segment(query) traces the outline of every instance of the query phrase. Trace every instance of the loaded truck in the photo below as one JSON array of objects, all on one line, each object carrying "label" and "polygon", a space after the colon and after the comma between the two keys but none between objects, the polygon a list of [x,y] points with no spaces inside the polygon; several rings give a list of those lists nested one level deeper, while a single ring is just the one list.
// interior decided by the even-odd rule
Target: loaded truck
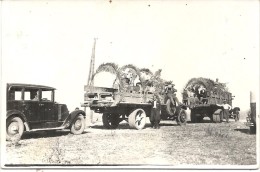
[{"label": "loaded truck", "polygon": [[[102,119],[104,128],[109,129],[114,129],[118,127],[120,122],[124,120],[129,123],[130,128],[141,129],[145,128],[146,121],[146,117],[149,117],[151,113],[152,104],[150,103],[154,94],[155,94],[160,98],[161,104],[161,119],[176,120],[179,125],[183,125],[186,124],[186,120],[187,114],[183,105],[175,102],[171,102],[167,97],[169,97],[169,91],[173,90],[173,84],[170,84],[161,79],[155,73],[150,79],[145,81],[141,79],[141,74],[143,70],[137,68],[132,65],[127,65],[119,69],[118,70],[112,63],[100,65],[96,72],[97,73],[101,71],[112,71],[107,68],[114,70],[110,73],[116,74],[116,78],[119,84],[117,88],[98,87],[91,85],[85,85],[84,89],[85,91],[84,104],[81,105],[84,107],[88,107],[95,112],[102,114]],[[132,78],[136,73],[141,81],[135,84],[131,82]],[[127,69],[125,68],[130,68],[129,72],[125,78],[123,75],[122,69]]]},{"label": "loaded truck", "polygon": [[[189,80],[185,86],[182,94],[183,96],[183,103],[188,106],[190,107],[191,112],[190,114],[191,122],[202,122],[204,117],[209,117],[212,122],[218,123],[222,121],[223,119],[223,106],[221,106],[224,102],[225,100],[231,107],[233,98],[231,91],[230,93],[224,83],[219,83],[217,78],[216,81],[210,80],[212,79],[205,78],[199,77],[201,78],[193,78]],[[232,115],[237,121],[239,118],[239,113],[240,109],[239,107],[235,107],[229,111]]]}]

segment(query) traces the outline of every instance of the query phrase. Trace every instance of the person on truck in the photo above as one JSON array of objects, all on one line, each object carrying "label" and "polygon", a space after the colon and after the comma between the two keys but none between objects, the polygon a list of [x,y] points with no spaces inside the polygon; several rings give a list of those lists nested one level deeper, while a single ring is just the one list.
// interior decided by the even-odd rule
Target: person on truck
[{"label": "person on truck", "polygon": [[184,89],[183,94],[183,103],[184,105],[188,105],[188,98],[189,98],[187,89]]},{"label": "person on truck", "polygon": [[160,128],[159,124],[161,117],[161,103],[158,95],[153,95],[153,98],[151,102],[152,104],[151,114],[150,117],[151,127],[155,129],[159,129]]},{"label": "person on truck", "polygon": [[195,105],[197,105],[201,103],[197,95],[198,94],[194,94],[194,99]]},{"label": "person on truck", "polygon": [[189,96],[189,108],[193,108],[195,105],[195,94],[194,92],[191,96],[190,98]]}]

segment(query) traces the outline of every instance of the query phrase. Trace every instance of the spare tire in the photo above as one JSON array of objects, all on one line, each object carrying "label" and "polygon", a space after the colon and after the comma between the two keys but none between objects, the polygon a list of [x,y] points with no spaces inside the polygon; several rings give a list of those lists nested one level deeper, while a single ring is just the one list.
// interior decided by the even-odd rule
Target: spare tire
[{"label": "spare tire", "polygon": [[166,110],[169,115],[172,116],[175,114],[176,110],[176,106],[175,106],[172,104],[170,99],[169,98],[166,102]]},{"label": "spare tire", "polygon": [[187,119],[187,114],[185,110],[181,109],[176,120],[178,125],[186,125]]}]

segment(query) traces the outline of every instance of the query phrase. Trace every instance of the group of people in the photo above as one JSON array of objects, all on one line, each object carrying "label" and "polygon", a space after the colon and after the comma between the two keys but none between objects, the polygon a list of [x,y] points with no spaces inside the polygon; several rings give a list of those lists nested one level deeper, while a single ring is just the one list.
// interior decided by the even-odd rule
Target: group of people
[{"label": "group of people", "polygon": [[183,96],[183,102],[185,105],[189,105],[191,108],[198,104],[205,104],[207,103],[206,94],[206,89],[203,87],[201,86],[195,90],[193,88],[193,90],[189,88],[184,89]]}]

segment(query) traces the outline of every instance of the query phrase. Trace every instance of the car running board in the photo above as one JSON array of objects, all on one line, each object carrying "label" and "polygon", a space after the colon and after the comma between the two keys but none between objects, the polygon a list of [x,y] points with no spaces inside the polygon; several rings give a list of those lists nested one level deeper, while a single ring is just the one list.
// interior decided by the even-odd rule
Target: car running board
[{"label": "car running board", "polygon": [[60,127],[52,128],[50,128],[35,129],[34,129],[27,131],[29,132],[36,131],[40,131],[53,130],[59,130],[67,128],[64,126]]}]

